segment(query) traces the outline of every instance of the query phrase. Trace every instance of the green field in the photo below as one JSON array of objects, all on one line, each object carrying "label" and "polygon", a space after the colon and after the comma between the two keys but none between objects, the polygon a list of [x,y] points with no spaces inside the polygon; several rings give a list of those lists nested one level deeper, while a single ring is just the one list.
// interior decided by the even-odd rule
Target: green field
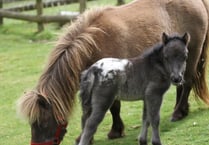
[{"label": "green field", "polygon": [[[16,112],[16,101],[24,92],[33,88],[36,84],[46,62],[49,53],[53,47],[53,42],[56,41],[57,35],[55,34],[62,32],[57,26],[56,24],[49,24],[45,25],[45,31],[36,35],[37,28],[36,24],[27,22],[4,19],[4,26],[0,26],[0,145],[28,145],[30,142],[30,127],[27,121],[21,119]],[[209,145],[209,110],[204,104],[196,102],[192,94],[190,97],[190,113],[188,117],[181,121],[174,123],[170,122],[169,120],[175,104],[175,88],[171,87],[165,95],[161,111],[161,138],[164,145]],[[126,126],[125,131],[126,135],[123,139],[108,140],[106,135],[111,127],[111,115],[108,111],[104,120],[100,126],[95,136],[95,140],[94,145],[137,145],[137,139],[141,126],[142,106],[142,102],[122,102],[122,117]],[[68,131],[61,145],[73,145],[75,138],[80,134],[80,120],[81,114],[79,100],[73,112],[73,114],[69,121]],[[56,8],[56,10],[48,9],[45,10],[46,13],[56,12],[60,9],[78,10],[78,5],[67,6]],[[112,5],[116,3],[116,1],[110,0],[107,1],[101,0],[100,3],[96,2],[92,2],[88,4],[89,7],[108,4]]]}]

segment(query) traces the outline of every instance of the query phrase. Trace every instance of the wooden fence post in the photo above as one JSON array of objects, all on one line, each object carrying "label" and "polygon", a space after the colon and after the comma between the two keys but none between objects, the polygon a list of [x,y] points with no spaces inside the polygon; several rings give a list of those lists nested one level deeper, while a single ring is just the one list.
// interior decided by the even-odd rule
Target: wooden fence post
[{"label": "wooden fence post", "polygon": [[83,13],[85,11],[86,7],[86,0],[79,0],[80,2],[80,13]]},{"label": "wooden fence post", "polygon": [[[3,7],[3,0],[0,0],[0,9],[4,8]],[[0,25],[4,24],[3,23],[3,17],[0,17]]]},{"label": "wooden fence post", "polygon": [[[38,17],[42,15],[43,13],[43,5],[42,0],[36,0],[36,4],[37,14]],[[40,32],[44,30],[44,26],[42,22],[39,22],[37,23],[38,27],[38,32]]]},{"label": "wooden fence post", "polygon": [[117,0],[117,5],[120,5],[125,4],[125,0]]}]

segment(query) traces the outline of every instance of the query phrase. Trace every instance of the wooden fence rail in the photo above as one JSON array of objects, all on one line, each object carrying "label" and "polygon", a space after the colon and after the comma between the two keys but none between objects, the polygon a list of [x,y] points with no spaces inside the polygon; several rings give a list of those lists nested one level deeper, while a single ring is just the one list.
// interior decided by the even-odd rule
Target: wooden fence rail
[{"label": "wooden fence rail", "polygon": [[63,16],[59,15],[51,16],[38,15],[36,16],[32,15],[24,14],[13,12],[2,10],[0,10],[0,17],[3,17],[15,19],[28,21],[35,22],[40,22],[44,23],[57,22],[63,23],[68,22],[73,19],[77,17],[79,15],[75,15],[77,14],[67,16],[61,15]]},{"label": "wooden fence rail", "polygon": [[[54,1],[50,1],[42,2],[43,8],[47,8],[52,7],[64,5],[68,4],[77,3],[80,1],[78,0],[52,0]],[[32,4],[27,4],[23,6],[19,6],[11,8],[6,8],[3,10],[15,11],[17,12],[28,11],[36,9],[36,4],[34,3],[30,3]],[[90,1],[94,1],[92,0],[87,0]]]},{"label": "wooden fence rail", "polygon": [[[3,0],[0,0],[0,25],[4,24],[3,23],[3,18],[10,18],[14,19],[23,20],[27,21],[36,22],[38,27],[38,32],[43,31],[44,29],[44,25],[42,24],[46,23],[57,22],[63,24],[67,22],[70,22],[71,20],[76,18],[79,14],[79,13],[73,13],[70,15],[63,15],[45,16],[43,14],[43,8],[49,7],[62,5],[69,4],[77,2],[81,3],[80,4],[80,13],[81,13],[85,11],[86,7],[86,4],[87,0],[54,0],[52,1],[44,2],[41,0],[36,0],[36,3],[34,4],[29,4],[24,6],[20,6],[12,8],[3,9]],[[35,15],[31,15],[20,13],[20,12],[24,11],[33,10],[35,9],[37,10],[37,14]],[[124,0],[117,0],[118,3],[116,4],[123,4],[124,2]],[[89,1],[94,1],[92,0],[88,0]]]},{"label": "wooden fence rail", "polygon": [[[70,22],[70,21],[78,16],[78,14],[76,13],[69,15],[63,15],[45,16],[43,14],[43,8],[45,7],[49,7],[61,5],[68,4],[80,1],[80,12],[82,12],[85,10],[86,6],[86,1],[88,0],[56,0],[48,2],[42,2],[42,0],[36,0],[36,3],[20,7],[11,8],[5,9],[3,9],[3,4],[2,0],[0,0],[0,24],[3,24],[3,18],[10,18],[15,19],[28,21],[35,22],[37,23],[38,31],[39,32],[43,31],[44,29],[44,23],[47,23],[56,22],[64,24],[62,23]],[[21,13],[19,12],[21,11],[26,10],[32,10],[35,9],[37,10],[37,14],[35,15],[30,15]],[[15,11],[20,11],[17,12]]]}]

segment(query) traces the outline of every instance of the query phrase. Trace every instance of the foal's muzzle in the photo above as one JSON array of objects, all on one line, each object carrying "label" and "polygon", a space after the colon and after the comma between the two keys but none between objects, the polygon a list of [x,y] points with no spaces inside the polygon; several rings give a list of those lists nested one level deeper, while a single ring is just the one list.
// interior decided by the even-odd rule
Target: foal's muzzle
[{"label": "foal's muzzle", "polygon": [[183,75],[171,75],[171,83],[174,85],[178,85],[176,86],[182,85],[183,81]]}]

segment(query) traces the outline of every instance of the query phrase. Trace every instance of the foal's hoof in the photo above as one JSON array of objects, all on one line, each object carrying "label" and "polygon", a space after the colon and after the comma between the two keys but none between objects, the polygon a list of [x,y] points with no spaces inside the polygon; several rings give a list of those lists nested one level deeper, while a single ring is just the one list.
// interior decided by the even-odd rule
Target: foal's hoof
[{"label": "foal's hoof", "polygon": [[163,145],[160,143],[153,143],[153,145]]},{"label": "foal's hoof", "polygon": [[[79,136],[75,139],[75,145],[78,145],[80,141],[81,137],[81,135]],[[94,140],[93,137],[90,141],[90,144],[93,144]]]},{"label": "foal's hoof", "polygon": [[108,139],[114,139],[121,138],[125,136],[124,131],[120,132],[113,130],[112,130],[108,133],[107,137],[108,135]]},{"label": "foal's hoof", "polygon": [[141,140],[139,141],[139,145],[147,145],[147,141]]}]

